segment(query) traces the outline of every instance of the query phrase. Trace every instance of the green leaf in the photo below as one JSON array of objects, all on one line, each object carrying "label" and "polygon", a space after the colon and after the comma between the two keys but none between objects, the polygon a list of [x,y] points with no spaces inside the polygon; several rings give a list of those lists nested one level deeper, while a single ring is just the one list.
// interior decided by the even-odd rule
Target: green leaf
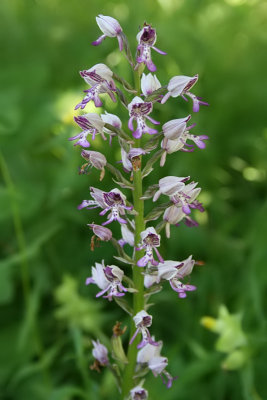
[{"label": "green leaf", "polygon": [[113,78],[117,81],[122,84],[124,88],[127,92],[136,94],[137,93],[136,89],[135,89],[124,79],[115,73],[113,71]]},{"label": "green leaf", "polygon": [[149,186],[147,190],[145,192],[141,198],[141,199],[146,200],[152,198],[159,188],[159,185],[158,184],[154,184],[154,185]]},{"label": "green leaf", "polygon": [[161,99],[162,95],[164,95],[168,92],[167,87],[162,87],[156,90],[146,97],[145,97],[144,101],[147,102],[155,102]]},{"label": "green leaf", "polygon": [[145,296],[147,297],[148,296],[158,293],[162,290],[163,287],[160,285],[154,285],[149,288],[145,290],[144,295]]},{"label": "green leaf", "polygon": [[163,214],[167,207],[168,208],[172,203],[170,202],[166,202],[168,203],[164,203],[156,207],[146,215],[145,220],[146,222],[158,219],[161,214]]},{"label": "green leaf", "polygon": [[116,178],[116,180],[113,179],[115,183],[119,184],[120,186],[124,188],[128,188],[132,190],[133,190],[133,184],[130,182],[125,178],[124,177],[119,170],[112,165],[108,163],[107,163],[106,167]]},{"label": "green leaf", "polygon": [[127,313],[131,316],[133,316],[133,311],[132,307],[131,307],[126,299],[121,297],[115,297],[114,295],[114,299],[117,304]]},{"label": "green leaf", "polygon": [[147,162],[142,172],[142,178],[146,177],[147,176],[153,171],[153,167],[152,167],[154,164],[161,156],[164,152],[164,150],[162,149],[160,149],[151,157],[150,158]]}]

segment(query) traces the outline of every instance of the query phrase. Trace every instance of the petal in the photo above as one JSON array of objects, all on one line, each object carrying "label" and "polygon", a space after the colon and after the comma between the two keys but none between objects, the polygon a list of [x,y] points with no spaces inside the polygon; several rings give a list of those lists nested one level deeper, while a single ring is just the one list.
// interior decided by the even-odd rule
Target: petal
[{"label": "petal", "polygon": [[152,61],[151,59],[147,61],[146,64],[146,65],[149,70],[149,71],[154,72],[158,69],[156,67],[155,65]]},{"label": "petal", "polygon": [[169,92],[162,98],[161,103],[162,104],[164,104],[169,98],[170,96],[171,98],[171,93]]},{"label": "petal", "polygon": [[162,51],[156,47],[154,46],[152,46],[153,49],[160,54],[165,55],[167,55],[167,53],[163,51]]},{"label": "petal", "polygon": [[97,46],[101,44],[104,40],[106,37],[105,33],[104,35],[102,35],[95,41],[91,43],[93,46]]}]

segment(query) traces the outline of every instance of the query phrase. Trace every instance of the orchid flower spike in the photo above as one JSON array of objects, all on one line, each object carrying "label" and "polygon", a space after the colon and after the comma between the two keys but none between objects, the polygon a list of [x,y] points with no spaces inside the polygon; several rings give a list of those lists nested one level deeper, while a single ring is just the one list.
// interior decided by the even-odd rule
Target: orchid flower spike
[{"label": "orchid flower spike", "polygon": [[154,259],[153,255],[153,251],[154,249],[160,262],[163,262],[163,259],[157,249],[160,245],[160,236],[153,227],[149,227],[144,231],[141,232],[141,239],[142,241],[137,250],[140,250],[145,249],[146,253],[143,257],[138,260],[137,265],[137,266],[142,267],[146,266],[149,262],[154,266],[158,265],[158,262]]},{"label": "orchid flower spike", "polygon": [[185,101],[189,101],[188,100],[185,96],[186,96],[190,97],[193,101],[193,110],[194,112],[198,112],[200,108],[200,105],[203,105],[208,106],[209,104],[203,101],[202,101],[201,97],[198,97],[189,91],[194,86],[198,79],[198,74],[196,74],[196,75],[192,77],[184,76],[174,76],[169,82],[167,87],[168,91],[166,95],[162,98],[161,103],[163,104],[167,101],[169,97],[176,97],[181,96]]},{"label": "orchid flower spike", "polygon": [[142,30],[138,33],[136,37],[138,42],[137,51],[137,64],[144,63],[151,72],[153,72],[157,69],[151,58],[151,48],[152,48],[157,52],[163,55],[164,55],[168,54],[164,52],[155,47],[154,45],[156,42],[157,37],[156,32],[157,31],[151,27],[153,26],[149,25],[145,24],[145,25]]},{"label": "orchid flower spike", "polygon": [[[86,285],[92,284],[96,284],[101,290],[96,296],[97,297],[103,296],[103,298],[107,298],[110,302],[114,297],[119,297],[124,296],[128,290],[122,285],[122,281],[124,273],[120,268],[114,265],[108,266],[104,266],[104,260],[102,260],[102,264],[98,263],[95,263],[95,267],[92,267],[92,277],[88,277],[86,280]],[[108,293],[104,296],[102,295]]]},{"label": "orchid flower spike", "polygon": [[132,210],[133,206],[126,206],[126,196],[122,194],[120,190],[116,188],[109,192],[105,192],[97,188],[91,187],[90,189],[90,193],[94,200],[84,200],[78,207],[79,210],[83,208],[92,209],[100,207],[104,210],[98,215],[104,215],[110,211],[110,213],[108,216],[108,220],[101,225],[105,226],[115,220],[122,224],[126,224],[127,222],[125,219],[121,218],[120,214],[123,215],[125,214],[125,210]]},{"label": "orchid flower spike", "polygon": [[96,64],[96,65],[87,70],[80,71],[81,77],[84,78],[85,82],[91,86],[91,88],[84,91],[86,95],[82,101],[75,107],[75,110],[79,108],[84,109],[88,102],[92,100],[94,101],[95,107],[102,107],[102,102],[99,96],[100,94],[107,93],[110,97],[113,102],[117,102],[114,93],[116,91],[116,87],[114,82],[112,78],[113,72],[104,64]]},{"label": "orchid flower spike", "polygon": [[154,346],[158,346],[158,343],[154,341],[150,335],[148,328],[152,325],[152,316],[147,313],[147,312],[143,310],[139,312],[133,317],[133,318],[136,328],[137,328],[133,336],[130,341],[130,344],[132,344],[138,333],[142,333],[142,341],[138,344],[137,348],[139,349],[143,347],[148,343]]},{"label": "orchid flower spike", "polygon": [[123,49],[122,29],[118,21],[115,19],[109,16],[105,16],[101,14],[97,17],[96,16],[96,21],[100,29],[103,33],[96,41],[92,42],[92,45],[97,46],[102,43],[103,40],[107,37],[117,37],[120,51],[124,50]]}]

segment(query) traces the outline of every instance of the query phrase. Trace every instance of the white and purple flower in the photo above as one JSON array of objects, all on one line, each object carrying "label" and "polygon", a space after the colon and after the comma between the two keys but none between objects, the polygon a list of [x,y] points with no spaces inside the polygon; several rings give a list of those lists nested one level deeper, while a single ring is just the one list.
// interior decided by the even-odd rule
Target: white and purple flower
[{"label": "white and purple flower", "polygon": [[134,247],[134,233],[135,225],[134,220],[130,222],[132,230],[130,230],[126,224],[121,224],[121,231],[122,237],[118,242],[121,247],[124,247],[124,245],[128,244],[132,247]]},{"label": "white and purple flower", "polygon": [[153,72],[157,69],[151,58],[151,48],[155,50],[157,52],[163,55],[166,55],[167,53],[160,50],[153,45],[156,43],[157,36],[156,34],[156,30],[151,27],[152,26],[146,24],[143,28],[137,35],[136,37],[138,42],[137,51],[137,58],[136,60],[138,64],[143,63],[146,65],[149,70],[149,71]]},{"label": "white and purple flower", "polygon": [[196,188],[198,182],[192,182],[185,186],[185,182],[191,178],[189,177],[183,177],[181,178],[173,176],[168,176],[159,180],[159,189],[154,196],[153,201],[157,200],[161,194],[167,195],[174,204],[182,208],[182,211],[186,214],[191,214],[191,209],[197,209],[202,212],[204,211],[202,204],[197,201],[196,198],[199,194],[202,188]]},{"label": "white and purple flower", "polygon": [[105,16],[101,14],[97,17],[96,16],[96,21],[100,29],[103,33],[96,41],[92,42],[92,45],[97,46],[102,43],[103,40],[107,37],[117,37],[120,51],[124,50],[123,49],[122,29],[118,21],[115,19],[109,16]]},{"label": "white and purple flower", "polygon": [[142,335],[142,339],[140,343],[138,344],[137,348],[139,349],[143,347],[148,343],[154,346],[158,346],[158,343],[153,340],[148,329],[152,324],[152,316],[147,313],[146,311],[142,310],[136,314],[133,318],[136,328],[137,328],[135,332],[130,341],[131,345],[138,334],[139,333],[143,334]]},{"label": "white and purple flower", "polygon": [[103,131],[104,123],[99,115],[95,113],[89,113],[76,117],[74,117],[75,122],[79,125],[82,130],[82,132],[68,139],[69,141],[77,140],[77,142],[73,145],[75,146],[79,145],[82,147],[86,147],[86,148],[90,147],[90,143],[87,139],[88,135],[92,135],[92,140],[95,140],[95,135],[100,134],[103,139],[106,140],[106,138]]},{"label": "white and purple flower", "polygon": [[159,264],[158,267],[158,278],[159,282],[162,279],[168,280],[172,289],[177,292],[180,298],[184,298],[187,296],[186,293],[188,291],[192,291],[196,290],[196,286],[182,283],[181,280],[192,272],[195,262],[190,255],[187,259],[181,262],[177,262],[169,260]]},{"label": "white and purple flower", "polygon": [[[210,138],[206,135],[194,135],[189,133],[189,130],[197,124],[193,124],[187,127],[186,124],[190,119],[191,115],[186,116],[188,117],[178,119],[170,120],[162,126],[163,130],[164,138],[162,148],[170,147],[171,144],[175,147],[175,151],[180,150],[190,152],[194,150],[194,145],[190,144],[187,144],[187,140],[190,140],[194,142],[196,146],[203,150],[206,146],[204,141]],[[174,143],[168,143],[169,140]]]},{"label": "white and purple flower", "polygon": [[145,255],[137,261],[137,266],[141,267],[145,267],[148,263],[150,263],[155,266],[159,263],[154,259],[153,252],[154,249],[160,262],[164,262],[164,261],[159,252],[156,248],[160,246],[160,236],[153,227],[149,227],[144,231],[141,232],[141,244],[136,249],[136,250],[140,250],[145,249]]},{"label": "white and purple flower", "polygon": [[136,386],[130,391],[131,399],[132,400],[144,400],[148,399],[148,394],[147,390],[140,386]]},{"label": "white and purple flower", "polygon": [[81,173],[83,173],[85,169],[89,167],[93,167],[101,171],[100,178],[100,182],[104,177],[105,173],[105,169],[104,167],[106,166],[107,162],[106,158],[102,153],[94,151],[82,150],[81,155],[87,162],[87,163],[82,166]]},{"label": "white and purple flower", "polygon": [[125,172],[138,171],[141,167],[141,161],[140,156],[149,153],[144,150],[145,149],[139,148],[130,148],[129,152],[126,152],[121,146],[121,157],[122,155],[121,161]]},{"label": "white and purple flower", "polygon": [[106,347],[102,344],[101,344],[99,340],[96,341],[92,340],[93,346],[94,346],[92,352],[93,357],[101,364],[99,365],[105,366],[109,363],[108,356],[108,351]]},{"label": "white and purple flower", "polygon": [[191,218],[190,216],[183,212],[182,207],[178,206],[174,204],[172,205],[166,209],[163,215],[163,219],[166,223],[165,227],[166,235],[167,238],[170,238],[170,225],[173,225],[178,226],[180,222],[184,219],[185,224],[189,227],[198,226],[198,223]]},{"label": "white and purple flower", "polygon": [[113,102],[116,102],[116,97],[115,99],[114,92],[116,91],[116,87],[114,82],[112,78],[113,72],[104,64],[97,64],[91,68],[87,70],[80,71],[81,78],[84,78],[85,82],[91,86],[91,88],[84,91],[86,93],[87,93],[83,100],[75,107],[75,110],[79,108],[84,109],[88,102],[92,100],[94,101],[95,107],[102,107],[102,102],[99,96],[100,94],[107,93],[110,97]]},{"label": "white and purple flower", "polygon": [[189,101],[188,100],[185,96],[186,96],[190,97],[193,101],[193,110],[194,112],[198,112],[200,108],[200,105],[203,105],[208,106],[209,104],[203,101],[202,102],[202,98],[197,96],[190,92],[190,89],[194,86],[198,79],[198,74],[194,75],[196,76],[191,77],[180,75],[182,76],[175,76],[172,78],[170,80],[167,87],[168,91],[166,95],[162,98],[161,103],[163,104],[167,101],[169,97],[176,97],[181,96],[185,101]]},{"label": "white and purple flower", "polygon": [[87,224],[92,230],[95,236],[97,236],[100,240],[105,241],[109,241],[112,237],[112,232],[111,230],[100,225],[94,224]]},{"label": "white and purple flower", "polygon": [[[102,260],[102,264],[98,263],[95,263],[95,267],[92,267],[92,277],[88,277],[86,280],[86,285],[92,284],[96,284],[101,290],[96,296],[97,297],[103,296],[103,298],[107,298],[110,301],[112,301],[113,297],[119,297],[124,296],[128,290],[122,285],[122,281],[124,273],[120,268],[114,265],[108,266],[104,266],[104,260]],[[104,296],[102,295],[107,294]]]},{"label": "white and purple flower", "polygon": [[[104,114],[101,114],[101,117],[105,124],[107,124],[111,125],[115,128],[119,129],[122,127],[122,123],[120,119],[117,115],[109,113],[108,114],[106,110]],[[109,135],[109,143],[111,146],[112,139],[115,135],[116,137],[116,133],[105,127],[104,126],[103,131]]]},{"label": "white and purple flower", "polygon": [[162,342],[158,342],[158,346],[154,346],[149,343],[144,346],[137,354],[137,363],[147,366],[152,372],[155,377],[159,375],[162,379],[163,383],[169,388],[172,386],[172,382],[178,378],[176,377],[172,377],[165,369],[168,364],[168,359],[160,355],[162,347]]},{"label": "white and purple flower", "polygon": [[142,75],[141,82],[141,89],[144,96],[148,96],[155,91],[160,88],[161,88],[161,84],[156,76],[157,75],[152,75],[151,73],[147,74],[147,75],[143,73]]},{"label": "white and purple flower", "polygon": [[105,192],[97,188],[91,187],[90,189],[90,193],[94,200],[84,200],[78,207],[79,210],[84,208],[91,209],[97,208],[99,207],[103,209],[99,215],[104,215],[110,211],[110,213],[108,216],[108,220],[102,224],[104,226],[116,220],[117,221],[122,224],[126,224],[128,222],[119,215],[125,215],[125,210],[132,210],[133,206],[126,206],[126,197],[119,189],[115,188],[109,192]]},{"label": "white and purple flower", "polygon": [[[153,108],[152,102],[144,102],[140,97],[136,96],[129,104],[128,107],[130,118],[128,124],[129,129],[133,132],[133,136],[137,139],[141,137],[143,133],[147,133],[151,135],[156,134],[158,131],[155,129],[148,127],[145,120],[146,119],[155,124],[161,124],[157,121],[148,116],[151,112]],[[134,119],[136,121],[137,127],[135,130],[133,123]]]}]

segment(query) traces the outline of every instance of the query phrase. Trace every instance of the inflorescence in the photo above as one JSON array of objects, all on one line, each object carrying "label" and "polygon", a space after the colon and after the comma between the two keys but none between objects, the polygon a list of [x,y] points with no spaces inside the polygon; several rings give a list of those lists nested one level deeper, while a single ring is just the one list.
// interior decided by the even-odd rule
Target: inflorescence
[{"label": "inflorescence", "polygon": [[[202,205],[197,199],[201,189],[189,176],[183,177],[169,176],[163,177],[143,191],[143,179],[152,172],[154,163],[158,161],[161,167],[165,164],[167,155],[180,151],[193,152],[195,148],[204,149],[209,136],[190,133],[196,124],[190,124],[191,115],[163,122],[161,130],[159,127],[161,123],[152,118],[154,107],[160,108],[171,98],[191,99],[193,103],[193,112],[198,112],[201,105],[209,105],[191,91],[198,80],[198,76],[174,76],[163,86],[154,73],[157,68],[152,60],[151,49],[162,55],[168,54],[155,47],[157,38],[156,29],[146,23],[137,35],[137,48],[134,60],[126,37],[118,21],[112,17],[100,15],[95,19],[103,34],[91,44],[98,46],[107,38],[117,38],[120,51],[124,53],[135,78],[135,85],[132,85],[116,74],[107,66],[101,63],[79,72],[87,85],[84,98],[76,105],[75,110],[84,110],[89,102],[93,102],[96,108],[103,107],[102,95],[107,94],[113,102],[120,101],[129,117],[125,127],[117,115],[109,113],[85,113],[73,118],[82,131],[69,139],[82,148],[81,155],[86,162],[81,168],[80,173],[85,173],[92,167],[100,170],[100,181],[104,178],[106,168],[114,177],[117,187],[111,187],[109,191],[104,191],[98,188],[90,187],[90,199],[82,201],[78,209],[98,209],[102,225],[91,223],[87,224],[94,234],[91,243],[92,251],[95,237],[98,241],[110,241],[118,251],[117,261],[132,266],[133,276],[127,276],[124,270],[116,265],[107,265],[104,260],[92,267],[91,276],[86,279],[86,285],[93,284],[99,288],[96,298],[102,296],[109,301],[113,300],[132,316],[132,336],[128,346],[135,346],[135,352],[129,352],[128,360],[121,344],[119,353],[113,349],[111,356],[106,346],[98,341],[93,341],[93,356],[98,370],[105,366],[109,367],[116,376],[122,398],[135,400],[148,399],[148,392],[143,387],[145,374],[151,371],[155,377],[160,376],[169,389],[174,379],[167,370],[168,359],[160,354],[163,343],[154,339],[151,315],[147,313],[147,302],[150,295],[162,289],[162,285],[167,280],[180,299],[185,298],[189,292],[196,290],[196,286],[189,284],[187,280],[196,264],[191,255],[186,260],[178,261],[164,259],[160,251],[161,236],[159,232],[165,228],[166,237],[170,237],[171,225],[178,226],[182,220],[188,226],[198,225],[192,218],[193,210],[205,211]],[[121,150],[121,170],[109,163],[105,155],[97,151],[85,150],[92,146],[97,135],[110,144],[116,140]],[[149,199],[156,203],[160,197],[168,202],[154,207],[147,216],[142,215],[142,204]],[[116,241],[110,228],[113,224],[119,224],[121,228],[121,238]],[[124,190],[141,193],[139,197],[128,200]],[[133,306],[129,298],[131,294],[140,300]],[[132,249],[132,257],[124,250],[125,246]],[[118,342],[123,331],[119,330],[121,333],[112,338]],[[118,368],[114,368],[116,360],[123,361]],[[158,220],[158,224],[152,227],[149,222]],[[108,359],[116,354],[115,361],[111,363]],[[131,364],[133,374],[124,374],[125,370],[131,371]],[[148,159],[143,169],[141,161]],[[144,74],[145,67],[149,70],[149,74]]]}]

